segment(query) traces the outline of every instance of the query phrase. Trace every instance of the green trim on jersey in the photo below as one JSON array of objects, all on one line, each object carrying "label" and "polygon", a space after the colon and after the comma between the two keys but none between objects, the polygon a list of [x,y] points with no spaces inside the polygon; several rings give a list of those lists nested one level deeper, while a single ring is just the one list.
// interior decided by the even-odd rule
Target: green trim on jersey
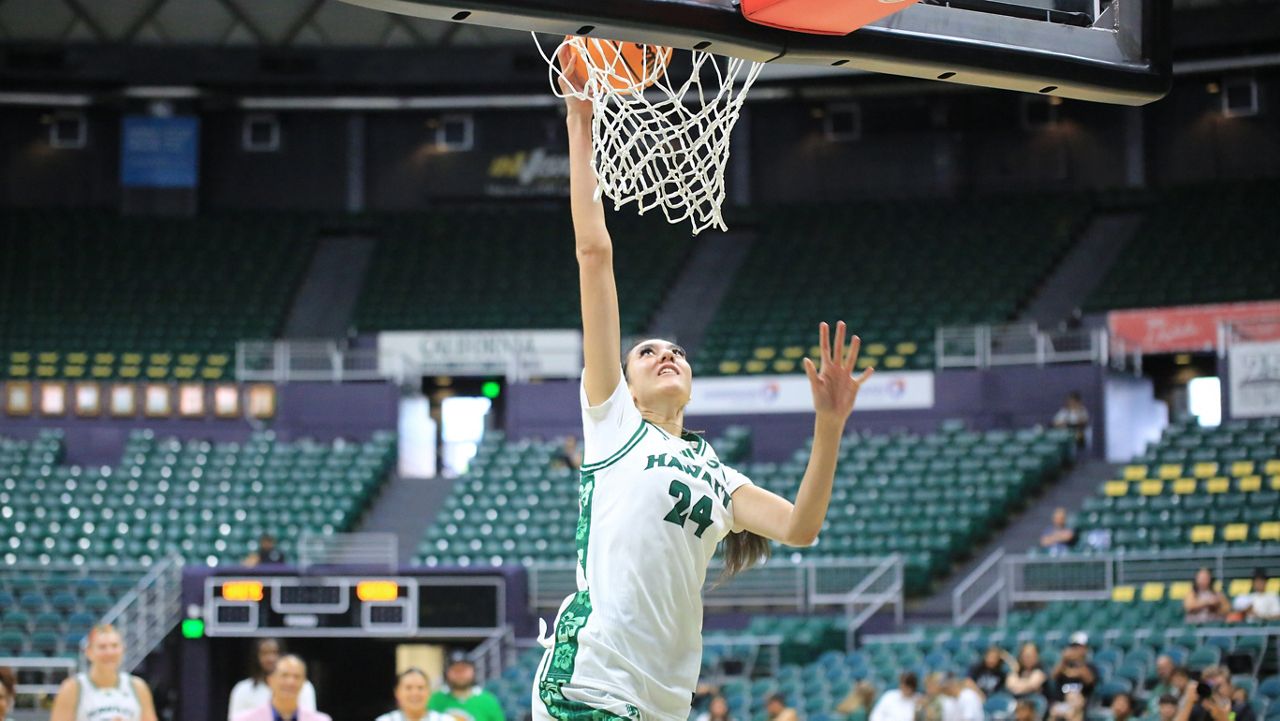
[{"label": "green trim on jersey", "polygon": [[[592,610],[589,587],[577,592],[557,620],[551,660],[537,681],[539,697],[553,717],[561,721],[610,721],[623,718],[609,712],[593,708],[584,703],[571,700],[564,696],[562,687],[571,681],[579,648],[578,635],[585,626]],[[583,472],[581,476],[579,501],[580,511],[575,536],[579,564],[585,579],[595,481],[594,473]],[[644,424],[616,457],[621,456],[643,437]]]},{"label": "green trim on jersey", "polygon": [[645,421],[641,421],[640,425],[630,438],[621,449],[605,460],[589,464],[585,464],[581,467],[581,471],[589,473],[593,473],[602,470],[615,463],[622,458],[637,445],[638,445],[643,438],[647,430],[648,425]]}]

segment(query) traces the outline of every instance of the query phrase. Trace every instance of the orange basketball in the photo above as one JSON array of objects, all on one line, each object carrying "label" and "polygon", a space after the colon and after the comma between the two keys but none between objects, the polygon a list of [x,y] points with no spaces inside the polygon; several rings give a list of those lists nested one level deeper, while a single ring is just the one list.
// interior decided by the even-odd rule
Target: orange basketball
[{"label": "orange basketball", "polygon": [[638,87],[647,88],[663,77],[672,54],[672,48],[654,45],[589,38],[585,41],[586,53],[576,44],[564,43],[560,48],[558,59],[564,76],[576,90],[582,91],[589,77],[587,65],[606,71],[607,82],[616,91],[627,93]]}]

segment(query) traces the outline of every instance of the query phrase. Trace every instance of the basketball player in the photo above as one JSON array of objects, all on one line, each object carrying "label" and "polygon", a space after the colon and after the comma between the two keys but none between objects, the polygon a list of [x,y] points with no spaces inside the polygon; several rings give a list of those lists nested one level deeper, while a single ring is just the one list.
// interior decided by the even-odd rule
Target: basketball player
[{"label": "basketball player", "polygon": [[55,698],[49,721],[158,721],[151,692],[145,681],[120,670],[124,649],[123,641],[118,631],[111,625],[94,626],[88,636],[86,655],[90,664],[88,672],[80,673],[63,681]]},{"label": "basketball player", "polygon": [[700,437],[684,432],[683,415],[691,393],[691,369],[682,347],[661,339],[646,340],[628,351],[621,365],[619,305],[612,265],[612,248],[601,204],[594,197],[590,103],[570,97],[566,99],[570,157],[571,203],[579,266],[585,368],[580,392],[585,444],[580,484],[580,515],[576,531],[578,591],[562,603],[551,636],[540,639],[546,648],[533,688],[534,721],[601,721],[618,718],[669,721],[688,720],[701,659],[702,588],[710,559],[724,540],[726,573],[738,572],[768,555],[768,538],[794,547],[812,544],[821,527],[828,507],[841,436],[860,387],[872,373],[852,374],[859,348],[857,336],[845,347],[846,325],[838,322],[833,345],[827,323],[820,324],[820,362],[804,361],[816,414],[811,458],[794,503],[753,485],[749,479],[718,461],[715,451]]},{"label": "basketball player", "polygon": [[411,668],[398,675],[394,693],[397,709],[381,715],[374,721],[424,721],[451,721],[452,717],[427,710],[427,702],[430,691],[430,683],[425,673],[417,668]]}]

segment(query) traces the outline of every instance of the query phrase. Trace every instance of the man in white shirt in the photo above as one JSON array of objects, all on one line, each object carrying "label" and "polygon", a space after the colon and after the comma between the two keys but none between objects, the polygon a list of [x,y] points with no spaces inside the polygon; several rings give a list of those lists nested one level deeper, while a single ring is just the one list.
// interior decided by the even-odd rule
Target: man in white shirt
[{"label": "man in white shirt", "polygon": [[1254,571],[1252,592],[1237,597],[1233,603],[1233,610],[1242,613],[1245,619],[1270,620],[1280,619],[1280,595],[1265,592],[1268,579],[1265,569],[1259,568]]},{"label": "man in white shirt", "polygon": [[876,704],[869,717],[869,721],[914,721],[917,709],[922,699],[917,693],[918,683],[916,675],[911,672],[903,672],[899,678],[899,688],[887,691]]}]

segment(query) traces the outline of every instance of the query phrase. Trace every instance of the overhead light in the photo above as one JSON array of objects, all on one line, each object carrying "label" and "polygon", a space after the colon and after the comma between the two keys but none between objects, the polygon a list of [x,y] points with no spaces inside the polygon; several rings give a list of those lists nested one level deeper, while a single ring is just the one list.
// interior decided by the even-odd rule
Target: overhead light
[{"label": "overhead light", "polygon": [[200,97],[203,93],[199,88],[192,86],[131,86],[123,89],[123,95],[130,98],[153,99],[188,99]]},{"label": "overhead light", "polygon": [[0,105],[30,105],[52,107],[82,107],[90,105],[91,97],[86,94],[16,92],[15,92],[0,92]]}]

